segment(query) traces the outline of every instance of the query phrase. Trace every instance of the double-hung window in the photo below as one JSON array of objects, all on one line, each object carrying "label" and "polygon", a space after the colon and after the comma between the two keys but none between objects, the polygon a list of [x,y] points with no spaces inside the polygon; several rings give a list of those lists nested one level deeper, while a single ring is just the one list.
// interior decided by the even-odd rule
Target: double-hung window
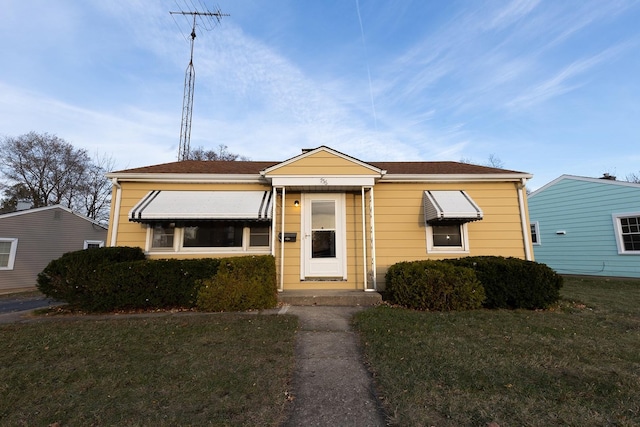
[{"label": "double-hung window", "polygon": [[616,234],[616,240],[619,254],[640,255],[640,213],[634,213],[630,214],[613,214],[614,227]]},{"label": "double-hung window", "polygon": [[539,245],[541,244],[540,239],[539,228],[539,224],[537,221],[530,224],[531,234],[532,244],[535,245]]},{"label": "double-hung window", "polygon": [[13,270],[17,248],[18,240],[17,238],[4,238],[0,237],[0,270]]}]

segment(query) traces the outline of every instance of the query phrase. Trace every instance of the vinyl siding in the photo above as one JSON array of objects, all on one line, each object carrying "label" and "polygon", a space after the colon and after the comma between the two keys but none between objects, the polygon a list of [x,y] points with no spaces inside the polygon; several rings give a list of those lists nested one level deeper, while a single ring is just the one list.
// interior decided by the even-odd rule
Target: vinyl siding
[{"label": "vinyl siding", "polygon": [[370,175],[373,173],[372,169],[367,168],[348,159],[343,158],[330,153],[322,151],[299,159],[289,164],[284,165],[275,169],[268,174],[270,177],[277,176],[281,176],[316,175],[320,176],[341,175]]},{"label": "vinyl siding", "polygon": [[[640,187],[613,184],[607,181],[597,182],[564,177],[531,197],[529,203],[531,222],[539,222],[540,245],[534,246],[536,260],[548,265],[559,273],[603,276],[640,277],[640,255],[618,254],[612,213],[640,213]],[[555,232],[564,230],[566,235],[559,235]]]},{"label": "vinyl siding", "polygon": [[[412,183],[408,184],[388,183],[380,183],[375,186],[375,222],[376,232],[377,274],[380,287],[384,287],[384,276],[389,266],[402,261],[430,259],[456,258],[465,256],[496,255],[510,257],[525,258],[524,244],[516,184],[512,182],[478,183]],[[423,194],[424,190],[463,190],[476,202],[483,212],[483,220],[468,223],[469,253],[461,253],[457,254],[427,253],[426,240],[426,228],[423,209]]]},{"label": "vinyl siding", "polygon": [[38,273],[42,271],[51,260],[58,258],[67,252],[83,249],[85,240],[91,240],[106,241],[106,230],[90,221],[79,216],[59,208],[53,208],[44,210],[29,212],[4,218],[0,217],[0,237],[11,237],[19,239],[13,270],[0,270],[0,291],[35,287]]}]

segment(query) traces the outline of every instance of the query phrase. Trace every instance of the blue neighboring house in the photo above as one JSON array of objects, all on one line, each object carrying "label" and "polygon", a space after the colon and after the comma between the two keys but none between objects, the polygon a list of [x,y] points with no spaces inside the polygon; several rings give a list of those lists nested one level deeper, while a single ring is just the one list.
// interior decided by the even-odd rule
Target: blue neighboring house
[{"label": "blue neighboring house", "polygon": [[567,274],[640,278],[640,184],[620,181],[616,181],[614,177],[606,174],[601,178],[591,178],[568,175],[563,175],[531,193],[528,198],[529,213],[535,260],[546,264],[560,274]]}]

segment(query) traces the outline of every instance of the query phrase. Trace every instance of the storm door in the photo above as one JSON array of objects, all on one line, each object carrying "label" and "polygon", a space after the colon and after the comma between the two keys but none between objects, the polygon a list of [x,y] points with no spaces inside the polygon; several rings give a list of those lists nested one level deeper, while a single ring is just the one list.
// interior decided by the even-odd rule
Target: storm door
[{"label": "storm door", "polygon": [[344,194],[306,194],[304,199],[303,216],[304,241],[302,248],[303,275],[303,279],[323,278],[346,279],[345,268],[345,235]]}]

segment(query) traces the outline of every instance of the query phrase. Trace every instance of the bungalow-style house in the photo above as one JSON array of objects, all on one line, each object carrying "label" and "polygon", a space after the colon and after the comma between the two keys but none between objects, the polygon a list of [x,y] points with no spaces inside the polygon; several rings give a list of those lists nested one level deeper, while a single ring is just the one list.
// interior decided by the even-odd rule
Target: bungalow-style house
[{"label": "bungalow-style house", "polygon": [[106,227],[61,205],[50,206],[19,211],[0,215],[0,293],[4,293],[36,288],[37,276],[47,265],[51,261],[58,258],[67,252],[103,246],[107,236],[107,231]]},{"label": "bungalow-style house", "polygon": [[529,195],[529,209],[534,250],[536,261],[544,263],[560,274],[566,274],[623,277],[640,277],[640,184],[618,181],[606,174],[601,178],[591,178],[568,175],[563,175],[540,188]]},{"label": "bungalow-style house", "polygon": [[107,245],[136,246],[143,248],[149,258],[210,257],[272,253],[276,260],[279,290],[383,290],[384,275],[388,267],[400,261],[483,255],[498,255],[532,259],[525,183],[531,174],[456,162],[365,162],[322,145],[284,161],[184,161],[119,171],[107,174],[114,184]]}]

